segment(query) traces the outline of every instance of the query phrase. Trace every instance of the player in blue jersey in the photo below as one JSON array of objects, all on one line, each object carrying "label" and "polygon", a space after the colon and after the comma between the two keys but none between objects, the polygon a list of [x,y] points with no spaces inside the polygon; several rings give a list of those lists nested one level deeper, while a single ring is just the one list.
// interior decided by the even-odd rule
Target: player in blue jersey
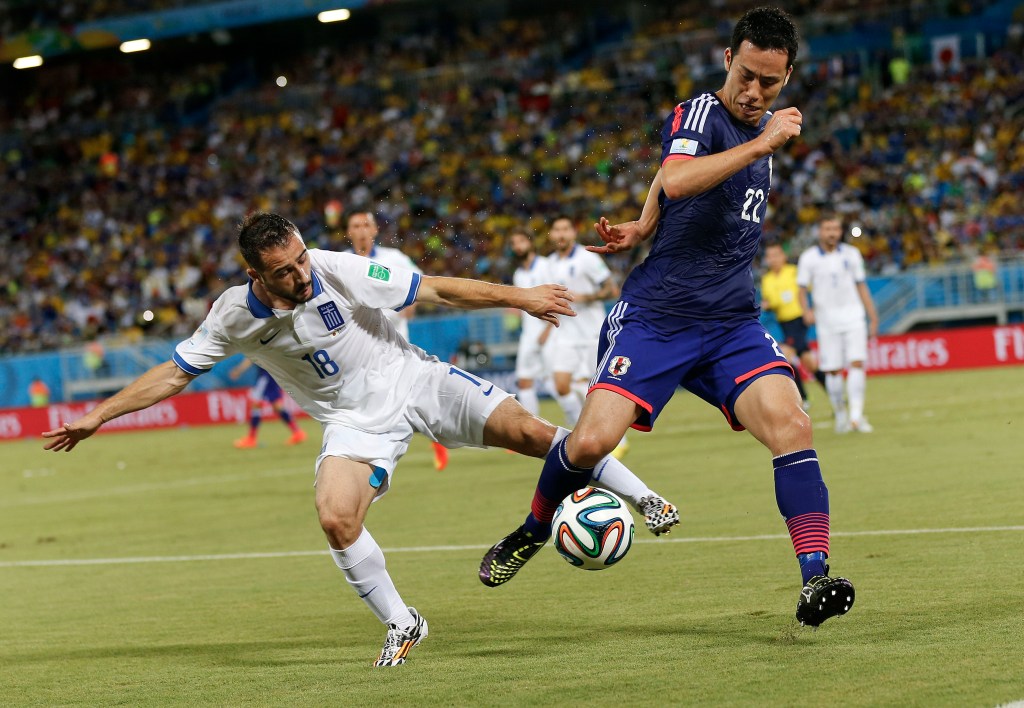
[{"label": "player in blue jersey", "polygon": [[[285,425],[289,428],[291,434],[287,442],[288,446],[302,443],[307,437],[306,433],[298,426],[290,412],[284,406],[284,394],[280,386],[269,373],[257,366],[257,381],[249,391],[250,414],[249,430],[246,436],[235,441],[234,446],[240,449],[256,448],[258,444],[258,433],[262,420],[263,402],[269,403]],[[248,359],[243,360],[228,373],[231,380],[236,380],[254,364]]]},{"label": "player in blue jersey", "polygon": [[772,172],[772,155],[801,131],[802,116],[796,108],[768,111],[791,75],[798,46],[797,30],[787,15],[777,8],[758,8],[743,14],[724,53],[725,82],[722,88],[677,105],[662,129],[662,161],[639,221],[611,226],[604,218],[596,226],[606,245],[593,250],[609,254],[631,249],[654,233],[650,254],[630,275],[603,326],[597,371],[576,429],[548,453],[526,522],[485,554],[479,577],[489,587],[505,583],[548,540],[553,513],[563,498],[589,481],[595,463],[613,449],[629,426],[649,431],[679,384],[720,409],[734,430],[746,429],[773,454],[776,498],[791,535],[802,573],[803,585],[797,607],[797,620],[815,626],[850,609],[855,594],[848,579],[828,577],[829,499],[813,446],[811,422],[802,408],[790,365],[777,344],[760,323],[752,267],[760,242]]}]

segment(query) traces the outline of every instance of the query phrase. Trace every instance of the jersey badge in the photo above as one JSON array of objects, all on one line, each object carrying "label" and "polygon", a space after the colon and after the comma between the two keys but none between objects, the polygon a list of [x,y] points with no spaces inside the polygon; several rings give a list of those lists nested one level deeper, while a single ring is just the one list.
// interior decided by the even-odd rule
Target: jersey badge
[{"label": "jersey badge", "polygon": [[698,144],[695,140],[687,138],[675,138],[672,142],[669,152],[671,154],[678,154],[694,156],[696,155]]},{"label": "jersey badge", "polygon": [[201,324],[189,339],[189,344],[194,346],[206,339],[208,335],[208,331],[206,328],[205,324]]},{"label": "jersey badge", "polygon": [[614,356],[608,368],[608,373],[615,377],[621,377],[626,374],[631,365],[631,361],[628,357],[622,356]]},{"label": "jersey badge", "polygon": [[316,307],[328,332],[333,333],[345,325],[344,320],[334,301],[330,301]]},{"label": "jersey badge", "polygon": [[367,278],[388,282],[390,279],[390,269],[380,264],[371,262],[367,274]]}]

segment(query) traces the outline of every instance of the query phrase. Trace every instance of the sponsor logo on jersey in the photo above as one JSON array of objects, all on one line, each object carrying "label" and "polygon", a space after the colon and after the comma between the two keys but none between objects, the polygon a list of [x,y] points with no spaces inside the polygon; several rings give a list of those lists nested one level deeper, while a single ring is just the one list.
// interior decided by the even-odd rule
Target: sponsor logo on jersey
[{"label": "sponsor logo on jersey", "polygon": [[608,368],[608,372],[613,376],[618,377],[624,376],[630,367],[631,365],[631,361],[628,357],[622,356],[614,356],[611,361]]},{"label": "sponsor logo on jersey", "polygon": [[370,263],[367,275],[368,278],[388,282],[390,279],[390,269],[377,263]]},{"label": "sponsor logo on jersey", "polygon": [[334,301],[330,301],[318,306],[317,309],[324,323],[327,330],[332,333],[340,328],[344,325],[344,321],[338,308]]},{"label": "sponsor logo on jersey", "polygon": [[698,145],[697,141],[687,138],[675,138],[672,142],[669,152],[671,154],[683,154],[693,156],[695,156]]},{"label": "sponsor logo on jersey", "polygon": [[205,324],[201,324],[188,341],[190,345],[195,345],[204,340],[208,335],[208,330],[206,329]]}]

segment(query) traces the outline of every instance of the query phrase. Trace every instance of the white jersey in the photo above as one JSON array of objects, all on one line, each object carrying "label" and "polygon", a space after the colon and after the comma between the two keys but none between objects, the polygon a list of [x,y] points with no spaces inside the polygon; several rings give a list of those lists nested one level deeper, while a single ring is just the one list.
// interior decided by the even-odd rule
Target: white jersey
[{"label": "white jersey", "polygon": [[[536,253],[529,268],[518,267],[513,274],[513,285],[522,288],[530,288],[553,282],[549,269],[548,259]],[[548,325],[543,321],[524,312],[521,317],[522,338],[536,340]]]},{"label": "white jersey", "polygon": [[402,338],[384,315],[385,310],[399,311],[415,302],[422,276],[406,268],[390,268],[359,255],[313,249],[309,250],[314,297],[290,310],[273,310],[254,296],[251,283],[230,288],[217,299],[206,319],[191,338],[177,345],[172,361],[189,374],[197,375],[208,371],[215,363],[239,352],[270,373],[304,411],[321,424],[335,423],[370,432],[388,431],[401,416],[413,390],[436,359]]},{"label": "white jersey", "polygon": [[826,253],[822,248],[815,246],[803,252],[799,258],[797,280],[798,285],[806,288],[812,293],[815,319],[819,327],[834,328],[850,327],[865,321],[866,312],[856,285],[865,281],[866,276],[863,258],[858,250],[849,244],[839,243],[834,251]]},{"label": "white jersey", "polygon": [[[602,257],[576,244],[564,258],[553,252],[548,259],[550,274],[553,282],[564,285],[573,293],[585,295],[593,295],[601,289],[602,284],[612,276]],[[598,339],[605,316],[604,304],[598,300],[585,303],[571,303],[577,317],[561,317],[556,334],[558,342],[587,342]]]},{"label": "white jersey", "polygon": [[[374,245],[368,257],[372,260],[381,264],[390,269],[406,269],[422,275],[423,271],[404,253],[398,249]],[[382,311],[395,328],[407,339],[409,338],[409,320],[396,311],[388,309]]]}]

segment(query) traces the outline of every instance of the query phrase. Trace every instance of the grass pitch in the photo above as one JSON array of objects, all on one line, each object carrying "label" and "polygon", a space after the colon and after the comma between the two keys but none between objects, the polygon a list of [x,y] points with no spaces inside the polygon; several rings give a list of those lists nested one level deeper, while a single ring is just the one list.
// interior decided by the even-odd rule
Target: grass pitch
[{"label": "grass pitch", "polygon": [[627,464],[683,510],[684,523],[669,537],[657,540],[638,528],[637,543],[622,564],[598,574],[578,571],[546,549],[510,585],[488,590],[475,577],[483,550],[518,524],[528,507],[540,463],[498,451],[455,450],[448,471],[434,473],[427,443],[418,438],[396,473],[393,490],[372,510],[367,523],[386,552],[390,569],[403,596],[429,619],[430,635],[403,668],[371,669],[384,633],[328,558],[312,507],[312,467],[317,443],[285,448],[285,427],[269,419],[258,450],[237,451],[230,444],[241,430],[227,427],[96,436],[69,454],[45,454],[37,442],[0,445],[0,705],[390,705],[821,705],[995,705],[1024,698],[1024,593],[1024,482],[1024,368],[869,379],[868,413],[877,431],[870,436],[833,435],[823,392],[813,389],[816,443],[831,493],[834,571],[852,578],[859,594],[852,612],[812,632],[793,620],[800,575],[775,504],[769,455],[748,435],[731,433],[719,414],[689,395],[678,394],[652,434],[633,434]]}]

